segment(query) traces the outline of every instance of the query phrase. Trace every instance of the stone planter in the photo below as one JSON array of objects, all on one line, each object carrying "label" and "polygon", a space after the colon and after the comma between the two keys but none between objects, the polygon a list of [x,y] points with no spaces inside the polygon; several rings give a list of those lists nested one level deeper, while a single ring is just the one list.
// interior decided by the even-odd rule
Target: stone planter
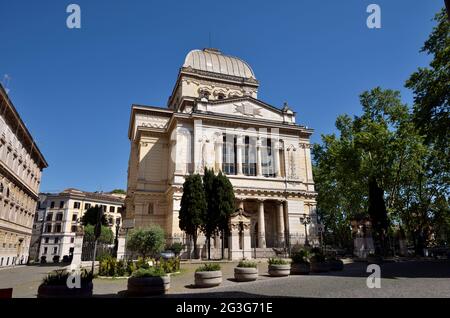
[{"label": "stone planter", "polygon": [[40,298],[83,298],[92,297],[93,289],[93,282],[81,284],[81,288],[75,288],[71,289],[64,285],[39,285],[37,297]]},{"label": "stone planter", "polygon": [[310,270],[310,264],[308,263],[292,263],[291,266],[291,272],[290,270],[291,275],[304,275],[309,274]]},{"label": "stone planter", "polygon": [[170,286],[170,278],[167,274],[166,276],[156,277],[129,277],[127,285],[127,291],[130,296],[143,296],[158,295],[165,294],[169,290]]},{"label": "stone planter", "polygon": [[328,261],[330,265],[330,270],[333,271],[342,271],[344,267],[342,260],[334,259],[335,260],[330,260]]},{"label": "stone planter", "polygon": [[287,265],[269,265],[269,267],[268,272],[270,276],[277,277],[289,276],[291,269],[291,265],[289,264],[285,264]]},{"label": "stone planter", "polygon": [[220,285],[222,282],[222,273],[219,269],[219,271],[207,271],[195,272],[195,286],[198,287],[204,288],[205,287],[214,287]]},{"label": "stone planter", "polygon": [[234,276],[236,281],[240,282],[255,281],[258,277],[258,270],[257,268],[249,267],[235,267],[234,270]]},{"label": "stone planter", "polygon": [[328,262],[311,262],[310,265],[310,271],[314,273],[321,273],[330,271],[330,263]]}]

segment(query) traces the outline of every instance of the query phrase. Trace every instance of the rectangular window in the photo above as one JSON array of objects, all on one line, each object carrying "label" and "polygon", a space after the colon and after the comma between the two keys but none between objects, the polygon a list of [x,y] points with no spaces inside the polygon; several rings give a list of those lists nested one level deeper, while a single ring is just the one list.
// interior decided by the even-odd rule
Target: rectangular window
[{"label": "rectangular window", "polygon": [[252,137],[246,136],[245,139],[244,143],[243,164],[243,174],[249,176],[256,176],[256,137]]},{"label": "rectangular window", "polygon": [[77,226],[76,225],[72,225],[71,228],[71,232],[73,233],[77,232]]},{"label": "rectangular window", "polygon": [[61,228],[62,230],[61,224],[56,224],[54,228],[54,233],[61,233]]},{"label": "rectangular window", "polygon": [[53,254],[57,254],[58,247],[57,249],[57,247],[53,247]]},{"label": "rectangular window", "polygon": [[55,203],[53,200],[50,205],[50,208],[54,209],[53,208],[55,207]]},{"label": "rectangular window", "polygon": [[74,202],[74,209],[80,209],[81,203],[79,202]]},{"label": "rectangular window", "polygon": [[84,207],[85,207],[86,210],[90,208],[91,206],[91,204],[89,203],[85,203]]},{"label": "rectangular window", "polygon": [[53,217],[53,214],[52,213],[48,213],[46,219],[46,221],[52,221]]},{"label": "rectangular window", "polygon": [[49,239],[47,236],[45,239],[45,243],[48,244],[49,243]]},{"label": "rectangular window", "polygon": [[72,237],[70,241],[70,243],[74,243],[74,238]]},{"label": "rectangular window", "polygon": [[274,150],[272,144],[271,139],[267,138],[263,138],[262,143],[261,151],[261,155],[262,163],[261,161],[262,174],[266,177],[275,177],[275,172],[274,157],[273,152]]},{"label": "rectangular window", "polygon": [[103,211],[104,212],[108,211],[107,210],[107,206],[106,205],[102,205]]},{"label": "rectangular window", "polygon": [[55,237],[54,240],[54,244],[58,244],[59,242],[59,238]]},{"label": "rectangular window", "polygon": [[44,247],[44,251],[43,254],[47,254],[48,250],[48,248],[46,247]]},{"label": "rectangular window", "polygon": [[45,233],[51,233],[52,229],[52,225],[51,224],[47,224],[45,228]]},{"label": "rectangular window", "polygon": [[64,208],[64,201],[60,201],[59,209],[60,207],[60,209]]},{"label": "rectangular window", "polygon": [[115,211],[115,207],[114,206],[110,206],[109,212],[114,213]]},{"label": "rectangular window", "polygon": [[149,215],[152,215],[154,212],[154,205],[151,201],[148,205],[148,211],[147,211]]},{"label": "rectangular window", "polygon": [[56,221],[62,221],[63,217],[63,213],[57,213],[56,216]]},{"label": "rectangular window", "polygon": [[235,175],[236,173],[236,136],[232,135],[224,135],[223,146],[223,165],[222,169],[225,174],[230,175]]},{"label": "rectangular window", "polygon": [[75,222],[77,221],[77,214],[73,214],[72,217],[72,221]]}]

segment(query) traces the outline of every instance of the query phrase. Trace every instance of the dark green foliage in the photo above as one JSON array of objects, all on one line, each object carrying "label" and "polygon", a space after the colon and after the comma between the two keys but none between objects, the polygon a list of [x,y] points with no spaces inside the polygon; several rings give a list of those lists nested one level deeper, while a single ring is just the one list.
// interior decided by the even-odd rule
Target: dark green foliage
[{"label": "dark green foliage", "polygon": [[230,181],[226,176],[220,172],[214,179],[213,184],[213,207],[218,215],[217,224],[220,231],[228,232],[228,221],[231,214],[235,212],[235,199],[233,187]]},{"label": "dark green foliage", "polygon": [[161,268],[164,272],[169,273],[174,273],[179,271],[180,269],[180,259],[177,257],[173,258],[172,258],[165,260],[161,258],[157,263],[157,266]]},{"label": "dark green foliage", "polygon": [[294,264],[299,264],[308,263],[309,253],[306,249],[303,249],[293,253],[291,257]]},{"label": "dark green foliage", "polygon": [[257,268],[257,264],[258,263],[249,261],[243,260],[238,263],[237,267],[246,268]]},{"label": "dark green foliage", "polygon": [[165,276],[166,274],[163,269],[157,267],[147,268],[149,269],[140,268],[138,269],[132,273],[132,277],[140,278],[149,277],[158,277]]},{"label": "dark green foliage", "polygon": [[183,194],[182,196],[179,214],[179,228],[184,231],[193,238],[194,244],[194,254],[197,255],[197,240],[198,232],[202,225],[202,218],[205,214],[207,210],[207,205],[201,177],[197,174],[186,176],[183,186]]},{"label": "dark green foliage", "polygon": [[[66,270],[55,270],[47,275],[42,281],[42,285],[49,286],[67,286],[67,280],[71,273]],[[92,281],[94,277],[94,275],[86,270],[81,271],[81,284],[85,284]]]},{"label": "dark green foliage", "polygon": [[206,203],[207,208],[204,215],[202,215],[202,224],[201,228],[206,237],[207,242],[208,254],[208,259],[210,259],[210,241],[211,237],[218,229],[218,225],[220,221],[220,211],[215,208],[216,206],[215,202],[216,196],[214,192],[214,180],[217,178],[214,173],[212,169],[205,168],[203,179],[203,187],[205,195]]},{"label": "dark green foliage", "polygon": [[165,245],[165,237],[164,230],[160,226],[156,225],[149,226],[151,227],[133,230],[129,235],[127,241],[127,248],[132,251],[138,253],[144,259],[148,256],[154,257],[163,250]]},{"label": "dark green foliage", "polygon": [[213,271],[217,271],[221,270],[220,264],[214,263],[207,263],[201,266],[196,269],[196,272]]},{"label": "dark green foliage", "polygon": [[178,256],[184,248],[184,245],[182,243],[178,242],[174,242],[166,248],[166,249],[174,252],[175,256]]},{"label": "dark green foliage", "polygon": [[279,258],[269,258],[268,263],[270,265],[287,265],[291,263],[287,260]]},{"label": "dark green foliage", "polygon": [[[95,226],[99,217],[99,214],[102,213],[102,207],[98,206],[96,206],[90,208],[86,210],[81,219],[81,221],[84,226],[89,225],[93,225]],[[106,217],[103,213],[101,219],[101,223],[103,226],[107,226],[107,222]]]},{"label": "dark green foliage", "polygon": [[[98,240],[101,243],[108,244],[112,244],[112,243],[114,239],[114,235],[111,229],[107,226],[102,226],[101,229],[101,234]],[[95,241],[94,228],[95,228],[93,225],[89,224],[84,226],[84,239],[88,241]]]}]

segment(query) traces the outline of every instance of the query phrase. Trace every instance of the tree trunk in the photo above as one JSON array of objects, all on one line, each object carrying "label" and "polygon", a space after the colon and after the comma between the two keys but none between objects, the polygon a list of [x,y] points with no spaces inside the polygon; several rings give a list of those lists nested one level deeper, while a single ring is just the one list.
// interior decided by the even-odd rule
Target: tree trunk
[{"label": "tree trunk", "polygon": [[221,258],[224,259],[224,247],[225,235],[224,237],[225,233],[222,229],[221,249]]},{"label": "tree trunk", "polygon": [[211,260],[211,246],[210,235],[207,236],[207,240],[208,256],[208,260]]},{"label": "tree trunk", "polygon": [[194,259],[197,259],[197,235],[195,234],[193,235],[194,251]]}]

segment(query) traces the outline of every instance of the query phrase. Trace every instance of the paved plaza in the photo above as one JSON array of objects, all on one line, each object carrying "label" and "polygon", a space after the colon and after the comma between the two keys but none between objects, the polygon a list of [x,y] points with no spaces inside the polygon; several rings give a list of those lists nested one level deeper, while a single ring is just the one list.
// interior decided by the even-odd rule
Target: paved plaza
[{"label": "paved plaza", "polygon": [[[410,260],[405,261],[385,263],[381,267],[382,276],[380,289],[369,289],[366,284],[367,275],[365,263],[347,263],[343,272],[333,272],[322,274],[312,274],[305,276],[293,276],[281,278],[272,278],[267,275],[267,262],[261,261],[258,265],[260,276],[256,282],[238,283],[233,280],[233,270],[236,265],[235,261],[221,263],[224,279],[221,286],[207,289],[199,289],[192,286],[195,269],[200,263],[183,263],[180,273],[172,276],[170,292],[166,297],[271,297],[275,296],[292,297],[432,297],[450,297],[450,260]],[[24,297],[29,298],[36,297],[36,292],[42,278],[50,271],[62,267],[50,266],[22,266],[16,268],[0,270],[0,288],[14,287],[13,297]],[[121,297],[126,289],[127,279],[118,279],[96,278],[94,282],[94,297]]]}]

